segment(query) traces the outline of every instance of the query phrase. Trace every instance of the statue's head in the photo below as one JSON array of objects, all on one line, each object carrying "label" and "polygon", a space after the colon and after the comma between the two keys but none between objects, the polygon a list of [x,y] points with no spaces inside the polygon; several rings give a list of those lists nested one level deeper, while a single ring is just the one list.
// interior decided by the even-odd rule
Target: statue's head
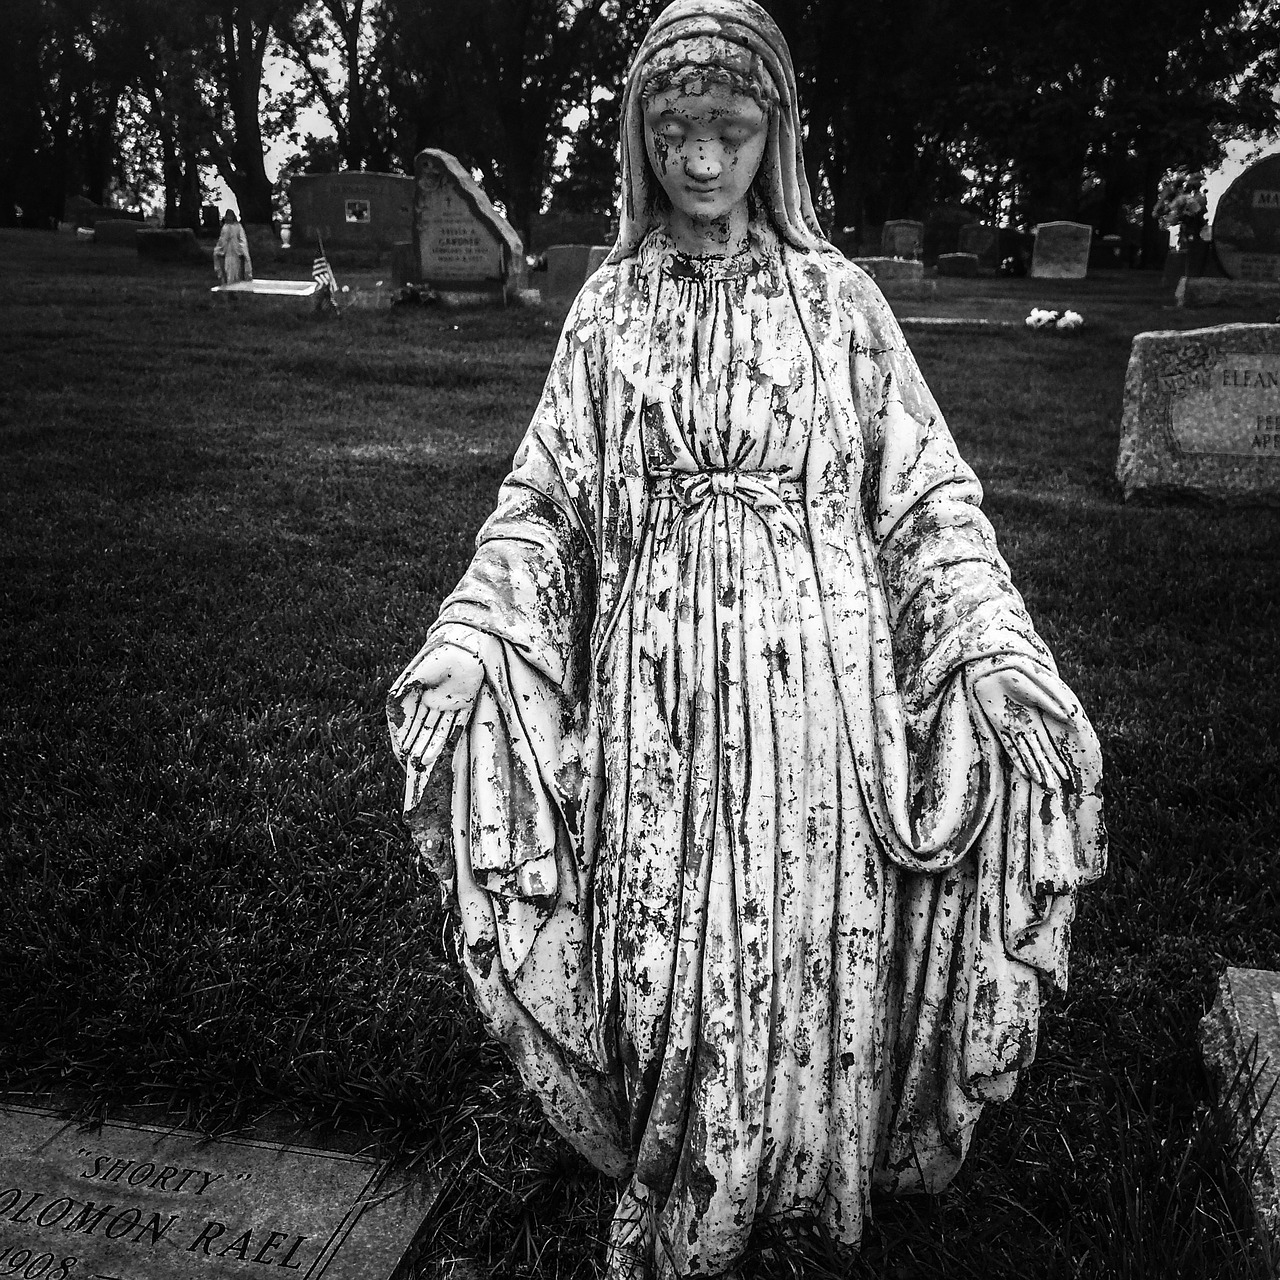
[{"label": "statue's head", "polygon": [[754,0],[677,0],[658,17],[642,42],[627,77],[622,108],[622,206],[619,237],[610,260],[617,261],[634,253],[646,231],[673,206],[696,220],[714,220],[751,195],[754,211],[767,215],[785,240],[804,249],[822,242],[804,173],[794,72],[786,43],[774,21]]}]

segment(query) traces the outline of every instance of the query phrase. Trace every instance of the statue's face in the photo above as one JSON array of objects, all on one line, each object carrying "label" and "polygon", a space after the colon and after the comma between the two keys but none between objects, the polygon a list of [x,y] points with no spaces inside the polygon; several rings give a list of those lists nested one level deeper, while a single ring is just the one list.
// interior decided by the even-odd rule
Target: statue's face
[{"label": "statue's face", "polygon": [[733,92],[726,84],[707,83],[700,92],[687,92],[688,86],[659,93],[646,102],[644,116],[646,148],[652,170],[674,208],[697,222],[710,222],[724,217],[744,202],[764,156],[768,137],[768,115],[753,98]]}]

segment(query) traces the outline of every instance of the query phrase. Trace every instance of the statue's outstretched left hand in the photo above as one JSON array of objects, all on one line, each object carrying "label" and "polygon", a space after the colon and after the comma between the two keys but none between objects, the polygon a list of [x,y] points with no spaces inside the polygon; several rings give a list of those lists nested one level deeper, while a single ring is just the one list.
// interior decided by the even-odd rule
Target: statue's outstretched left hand
[{"label": "statue's outstretched left hand", "polygon": [[1060,733],[1070,733],[1070,710],[1065,687],[1051,677],[1033,678],[1019,670],[1004,668],[980,676],[972,683],[974,697],[1013,766],[1032,781],[1047,789],[1056,789],[1072,776],[1054,737],[1050,724]]}]

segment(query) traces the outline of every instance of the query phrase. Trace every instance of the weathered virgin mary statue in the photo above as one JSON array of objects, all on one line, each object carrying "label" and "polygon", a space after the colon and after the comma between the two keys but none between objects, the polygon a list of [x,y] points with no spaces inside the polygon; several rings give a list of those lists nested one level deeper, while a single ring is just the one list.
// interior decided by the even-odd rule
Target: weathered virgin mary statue
[{"label": "weathered virgin mary statue", "polygon": [[574,302],[533,420],[468,570],[390,695],[393,738],[407,769],[406,818],[458,915],[466,975],[483,1014],[559,1132],[623,1187],[605,1264],[608,1277],[731,1275],[756,1220],[807,1209],[849,1246],[858,1243],[871,1189],[937,1191],[958,1171],[984,1103],[1007,1098],[1035,1051],[1042,983],[1063,986],[1076,890],[1101,875],[1104,856],[1097,740],[1015,592],[979,503],[981,496],[880,292],[822,237],[803,170],[794,71],[780,31],[752,0],[676,0],[649,30],[627,78],[623,108],[623,208],[617,245]]}]

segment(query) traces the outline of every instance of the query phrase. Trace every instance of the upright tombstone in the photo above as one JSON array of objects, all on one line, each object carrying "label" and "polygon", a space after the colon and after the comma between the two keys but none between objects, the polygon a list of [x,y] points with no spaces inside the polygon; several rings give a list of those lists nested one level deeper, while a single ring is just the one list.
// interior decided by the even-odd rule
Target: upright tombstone
[{"label": "upright tombstone", "polygon": [[524,276],[523,243],[508,222],[493,206],[481,187],[453,155],[436,149],[419,151],[415,163],[414,236],[419,281],[445,293],[505,296],[509,290],[519,288]]},{"label": "upright tombstone", "polygon": [[1235,179],[1218,202],[1212,226],[1212,237],[1218,260],[1228,276],[1239,281],[1263,283],[1280,283],[1280,153],[1263,158],[1248,168]]},{"label": "upright tombstone", "polygon": [[895,258],[920,259],[923,250],[924,224],[915,220],[898,219],[886,221],[883,225],[881,236],[881,247],[883,256]]},{"label": "upright tombstone", "polygon": [[1233,324],[1195,330],[1147,332],[1135,336],[1126,378],[1123,424],[1116,471],[1126,499],[1135,496],[1192,496],[1280,505],[1280,325]]},{"label": "upright tombstone", "polygon": [[1089,251],[1092,239],[1091,225],[1067,221],[1040,223],[1035,229],[1035,240],[1030,274],[1034,278],[1057,279],[1081,279],[1087,276]]},{"label": "upright tombstone", "polygon": [[411,237],[413,228],[414,179],[404,175],[363,172],[342,172],[333,174],[299,175],[289,184],[293,244],[314,248],[321,236],[326,250],[333,249],[386,251]]},{"label": "upright tombstone", "polygon": [[1231,1119],[1241,1172],[1247,1171],[1257,1219],[1275,1249],[1280,1249],[1280,972],[1228,967],[1220,978],[1217,999],[1200,1026],[1202,1055],[1218,1091],[1220,1107]]},{"label": "upright tombstone", "polygon": [[593,247],[588,244],[554,244],[546,249],[546,274],[541,288],[548,297],[571,297],[576,295],[588,276],[588,264]]},{"label": "upright tombstone", "polygon": [[998,228],[980,223],[971,223],[961,228],[958,241],[958,252],[976,255],[980,267],[991,269],[999,268],[1000,262],[1000,234]]},{"label": "upright tombstone", "polygon": [[[886,297],[918,297],[926,291],[923,265],[920,261],[893,257],[858,257],[849,260],[866,272]],[[929,280],[928,285],[930,289],[936,289],[936,283]]]}]

